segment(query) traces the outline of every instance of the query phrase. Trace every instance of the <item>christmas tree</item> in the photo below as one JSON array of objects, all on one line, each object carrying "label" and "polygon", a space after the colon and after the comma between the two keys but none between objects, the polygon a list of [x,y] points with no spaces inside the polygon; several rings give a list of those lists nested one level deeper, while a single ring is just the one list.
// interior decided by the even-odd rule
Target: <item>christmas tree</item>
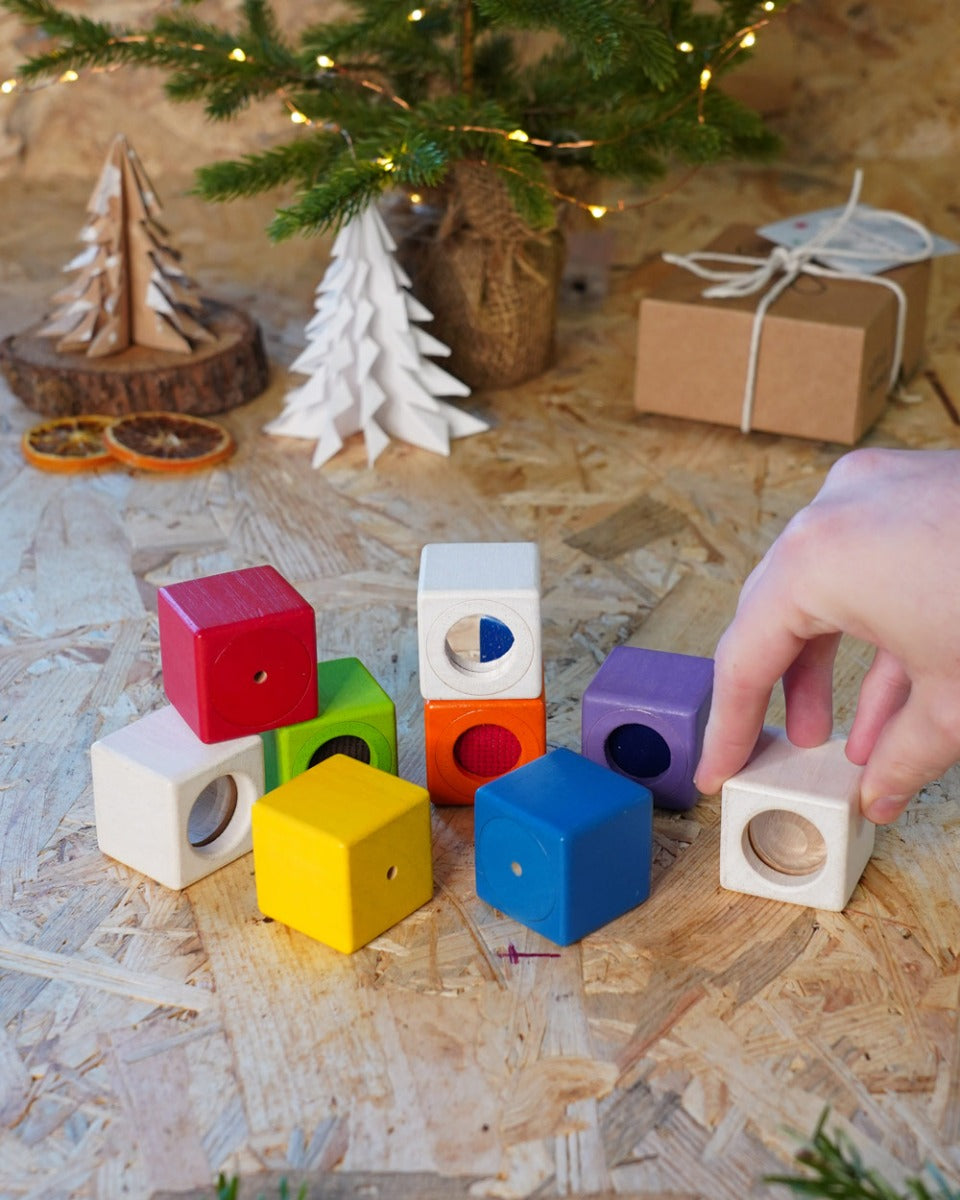
[{"label": "christmas tree", "polygon": [[75,281],[52,298],[56,307],[39,334],[58,338],[57,350],[97,357],[118,353],[133,344],[189,354],[197,342],[216,340],[203,324],[203,305],[193,282],[183,273],[177,252],[168,244],[167,233],[159,221],[159,202],[136,154],[123,135],[115,137],[88,205],[88,220],[79,237],[86,247],[63,269],[78,272]]},{"label": "christmas tree", "polygon": [[[277,100],[300,132],[262,152],[200,168],[197,186],[203,196],[220,200],[294,184],[297,198],[277,212],[270,228],[274,237],[340,227],[390,186],[418,190],[442,184],[452,166],[464,160],[488,165],[507,187],[518,212],[533,229],[549,228],[563,190],[556,172],[567,165],[643,183],[677,162],[699,164],[723,158],[770,155],[776,143],[755,113],[722,92],[721,75],[744,59],[763,25],[790,0],[713,0],[709,7],[691,0],[428,0],[355,0],[346,18],[309,25],[295,39],[282,31],[268,0],[242,0],[235,28],[221,27],[187,13],[197,0],[183,0],[142,28],[125,27],[67,13],[49,0],[0,0],[4,8],[47,31],[52,44],[22,67],[23,78],[59,77],[65,71],[129,64],[158,66],[167,73],[167,91],[174,100],[202,101],[211,119],[235,118],[252,100]],[[604,207],[565,197],[600,214]]]},{"label": "christmas tree", "polygon": [[406,290],[411,282],[393,258],[394,244],[375,207],[369,207],[342,229],[333,246],[332,262],[317,291],[316,313],[306,329],[308,344],[290,369],[311,375],[308,381],[287,395],[283,412],[266,427],[269,433],[317,439],[312,465],[320,466],[341,448],[344,437],[362,430],[370,464],[393,436],[439,453],[449,453],[449,440],[487,429],[483,422],[436,398],[442,395],[467,395],[469,389],[425,356],[445,356],[448,348],[413,323],[431,320],[431,314]]}]

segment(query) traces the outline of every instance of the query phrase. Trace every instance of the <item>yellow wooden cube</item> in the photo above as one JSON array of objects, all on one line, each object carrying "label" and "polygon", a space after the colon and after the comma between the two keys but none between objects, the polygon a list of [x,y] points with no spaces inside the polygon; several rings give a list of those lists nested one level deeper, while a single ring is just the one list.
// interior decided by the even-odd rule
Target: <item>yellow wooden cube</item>
[{"label": "yellow wooden cube", "polygon": [[433,893],[429,793],[423,788],[345,755],[334,755],[269,792],[252,806],[252,829],[257,898],[261,912],[344,953],[352,953],[426,903]]}]

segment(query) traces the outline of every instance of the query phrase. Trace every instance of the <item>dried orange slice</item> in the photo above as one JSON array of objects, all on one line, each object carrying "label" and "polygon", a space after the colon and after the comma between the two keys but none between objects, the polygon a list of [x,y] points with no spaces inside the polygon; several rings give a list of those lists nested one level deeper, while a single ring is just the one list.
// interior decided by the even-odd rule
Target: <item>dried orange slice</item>
[{"label": "dried orange slice", "polygon": [[169,472],[182,472],[215,465],[227,459],[235,450],[235,442],[227,430],[213,421],[185,414],[155,412],[130,414],[115,420],[105,432],[104,439],[106,446],[116,459],[129,466],[149,470]]},{"label": "dried orange slice", "polygon": [[93,470],[114,465],[116,461],[104,441],[104,434],[115,418],[99,415],[80,415],[52,419],[34,426],[24,432],[21,441],[22,454],[28,463],[43,470],[61,473],[73,473]]}]

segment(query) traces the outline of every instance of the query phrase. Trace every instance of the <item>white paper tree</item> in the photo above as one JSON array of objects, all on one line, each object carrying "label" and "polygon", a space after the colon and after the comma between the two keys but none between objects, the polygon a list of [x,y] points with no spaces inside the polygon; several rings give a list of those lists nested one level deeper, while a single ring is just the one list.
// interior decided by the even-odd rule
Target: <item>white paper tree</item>
[{"label": "white paper tree", "polygon": [[88,220],[79,237],[86,246],[63,270],[79,272],[75,281],[52,297],[56,307],[38,333],[58,339],[57,350],[97,357],[118,353],[133,344],[189,354],[197,342],[216,340],[203,323],[203,304],[195,284],[181,269],[178,253],[167,243],[167,232],[159,221],[160,206],[139,159],[122,134],[114,139],[88,205]]},{"label": "white paper tree", "polygon": [[432,314],[409,292],[410,280],[394,258],[395,244],[374,205],[369,206],[339,232],[332,249],[332,261],[317,290],[316,310],[305,331],[309,343],[289,369],[309,375],[306,383],[286,394],[283,411],[264,428],[271,434],[317,439],[312,466],[319,467],[341,449],[345,438],[362,430],[370,466],[393,437],[441,454],[449,454],[450,440],[487,430],[484,422],[437,397],[469,395],[471,389],[426,357],[449,355],[449,348],[414,323],[432,320]]}]

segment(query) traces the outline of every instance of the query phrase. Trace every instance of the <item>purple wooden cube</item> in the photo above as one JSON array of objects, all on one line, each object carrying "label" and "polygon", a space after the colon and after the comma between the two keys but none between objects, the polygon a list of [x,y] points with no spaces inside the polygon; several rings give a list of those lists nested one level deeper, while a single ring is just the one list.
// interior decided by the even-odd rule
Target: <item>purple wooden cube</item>
[{"label": "purple wooden cube", "polygon": [[612,650],[582,696],[582,755],[649,787],[658,807],[680,810],[692,808],[699,796],[692,779],[699,759],[712,694],[713,659],[625,646]]}]

